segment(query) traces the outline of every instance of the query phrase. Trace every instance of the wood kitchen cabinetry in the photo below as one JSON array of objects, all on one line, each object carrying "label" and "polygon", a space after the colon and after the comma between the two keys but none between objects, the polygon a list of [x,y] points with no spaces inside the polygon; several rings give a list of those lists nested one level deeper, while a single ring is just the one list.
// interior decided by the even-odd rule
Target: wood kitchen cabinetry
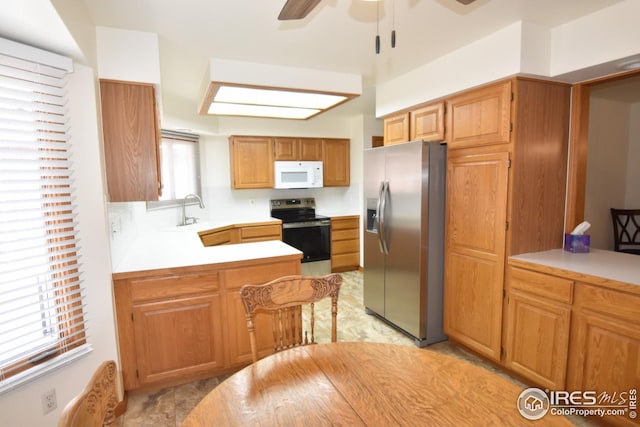
[{"label": "wood kitchen cabinetry", "polygon": [[[465,92],[447,100],[447,142],[450,148],[476,147],[481,145],[510,144],[511,138],[512,85],[515,83],[511,81],[505,81],[500,83]],[[534,114],[535,106],[531,106],[528,114]]]},{"label": "wood kitchen cabinetry", "polygon": [[275,150],[275,161],[322,161],[322,139],[306,138],[274,138]]},{"label": "wood kitchen cabinetry", "polygon": [[322,151],[323,171],[323,184],[325,187],[350,186],[350,141],[347,139],[324,139]]},{"label": "wood kitchen cabinetry", "polygon": [[[251,352],[244,311],[239,295],[239,288],[246,283],[263,283],[281,276],[300,273],[300,255],[269,258],[199,266],[114,274],[114,288],[118,334],[124,385],[125,390],[153,388],[192,381],[225,373],[251,361]],[[261,356],[272,352],[271,318],[263,316],[255,321],[265,324],[259,330],[270,332],[259,336],[258,342]]]},{"label": "wood kitchen cabinetry", "polygon": [[150,84],[105,80],[100,80],[100,92],[104,146],[108,193],[110,202],[149,201],[157,201],[161,192],[159,137],[159,128],[154,87]]},{"label": "wood kitchen cabinetry", "polygon": [[278,160],[323,161],[323,186],[350,186],[350,139],[330,138],[299,138],[256,136],[230,136],[230,145],[231,173],[232,189],[265,189],[274,187],[274,161]]},{"label": "wood kitchen cabinetry", "polygon": [[[569,271],[512,258],[509,261],[504,366],[534,385],[552,390],[585,391],[595,391],[598,396],[606,392],[612,401],[598,401],[599,405],[628,406],[631,389],[637,390],[640,380],[640,286],[597,277],[580,272]],[[605,423],[620,426],[640,426],[640,420],[630,418],[628,412],[624,415],[604,417]],[[582,261],[574,260],[572,266],[579,267]]]},{"label": "wood kitchen cabinetry", "polygon": [[[568,365],[567,390],[593,390],[599,395],[605,392],[614,399],[608,403],[615,406],[622,403],[620,399],[625,398],[627,408],[631,390],[636,390],[636,400],[640,378],[640,294],[631,294],[627,292],[612,290],[579,282],[576,284],[571,331],[571,340]],[[628,412],[626,415],[604,417],[604,421],[613,425],[640,427],[640,418],[631,419]]]},{"label": "wood kitchen cabinetry", "polygon": [[274,188],[274,147],[273,138],[269,137],[251,136],[233,136],[229,138],[230,144],[231,176],[232,187],[236,189]]},{"label": "wood kitchen cabinetry", "polygon": [[338,272],[358,269],[360,265],[360,241],[359,236],[360,222],[358,214],[350,216],[331,217],[331,272]]},{"label": "wood kitchen cabinetry", "polygon": [[420,107],[410,111],[410,140],[437,141],[445,140],[444,115],[445,111],[444,102],[438,102]]},{"label": "wood kitchen cabinetry", "polygon": [[408,111],[402,113],[394,114],[384,118],[384,145],[391,145],[409,141],[409,130],[410,124]]},{"label": "wood kitchen cabinetry", "polygon": [[494,361],[501,360],[505,259],[511,255],[562,247],[570,89],[568,85],[516,77],[506,81],[465,92],[447,100],[448,128],[448,144],[446,193],[444,325],[449,338]]},{"label": "wood kitchen cabinetry", "polygon": [[506,341],[504,347],[504,362],[506,367],[530,380],[538,386],[552,390],[564,390],[566,385],[566,372],[569,342],[569,333],[574,281],[517,268],[509,267],[508,271],[507,286]]},{"label": "wood kitchen cabinetry", "polygon": [[198,234],[204,246],[214,246],[226,244],[231,244],[273,240],[282,240],[282,229],[280,221],[265,222],[246,224],[234,224],[218,228],[200,231]]},{"label": "wood kitchen cabinetry", "polygon": [[444,115],[445,111],[444,101],[432,103],[418,106],[410,111],[391,115],[384,119],[384,145],[391,145],[415,140],[432,141],[441,141],[445,139]]}]

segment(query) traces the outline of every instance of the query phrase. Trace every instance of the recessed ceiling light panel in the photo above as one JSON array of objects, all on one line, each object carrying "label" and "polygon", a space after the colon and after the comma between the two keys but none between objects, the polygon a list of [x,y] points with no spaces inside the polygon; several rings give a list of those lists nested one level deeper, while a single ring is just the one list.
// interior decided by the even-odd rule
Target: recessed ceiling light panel
[{"label": "recessed ceiling light panel", "polygon": [[200,108],[200,114],[250,116],[295,119],[307,119],[358,96],[362,93],[361,76],[350,74],[263,64],[217,59],[210,59],[210,69],[205,96]]}]

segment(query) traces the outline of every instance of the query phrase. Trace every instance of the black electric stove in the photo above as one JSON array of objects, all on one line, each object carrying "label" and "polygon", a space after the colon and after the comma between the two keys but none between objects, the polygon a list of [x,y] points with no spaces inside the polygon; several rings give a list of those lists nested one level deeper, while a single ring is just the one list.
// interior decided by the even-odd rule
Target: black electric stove
[{"label": "black electric stove", "polygon": [[270,201],[271,208],[270,215],[274,218],[280,219],[285,224],[300,222],[310,222],[321,221],[321,225],[330,225],[330,218],[325,216],[315,214],[315,198],[299,198],[297,199],[276,199]]},{"label": "black electric stove", "polygon": [[271,208],[270,213],[272,217],[282,221],[282,230],[283,242],[303,252],[302,264],[302,273],[309,275],[322,275],[330,273],[331,243],[330,235],[331,231],[330,217],[315,214],[315,198],[298,198],[296,199],[278,199],[269,201]]}]

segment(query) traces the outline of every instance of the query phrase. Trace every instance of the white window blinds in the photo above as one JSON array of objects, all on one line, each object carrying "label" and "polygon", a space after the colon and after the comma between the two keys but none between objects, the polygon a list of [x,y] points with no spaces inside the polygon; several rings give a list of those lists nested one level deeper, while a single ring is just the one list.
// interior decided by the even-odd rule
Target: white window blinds
[{"label": "white window blinds", "polygon": [[72,172],[73,165],[69,149],[68,134],[69,126],[66,107],[65,70],[5,54],[4,41],[0,45],[0,391],[8,380],[27,376],[43,369],[42,365],[53,364],[66,353],[78,350],[86,342],[78,242],[76,227]]}]

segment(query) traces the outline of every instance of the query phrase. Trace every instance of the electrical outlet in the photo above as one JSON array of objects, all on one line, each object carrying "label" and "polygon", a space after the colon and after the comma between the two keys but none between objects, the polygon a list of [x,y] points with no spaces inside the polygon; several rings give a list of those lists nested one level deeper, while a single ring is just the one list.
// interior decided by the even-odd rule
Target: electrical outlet
[{"label": "electrical outlet", "polygon": [[42,400],[42,406],[43,414],[47,414],[57,408],[57,401],[56,396],[55,389],[52,389],[42,394],[41,398]]}]

